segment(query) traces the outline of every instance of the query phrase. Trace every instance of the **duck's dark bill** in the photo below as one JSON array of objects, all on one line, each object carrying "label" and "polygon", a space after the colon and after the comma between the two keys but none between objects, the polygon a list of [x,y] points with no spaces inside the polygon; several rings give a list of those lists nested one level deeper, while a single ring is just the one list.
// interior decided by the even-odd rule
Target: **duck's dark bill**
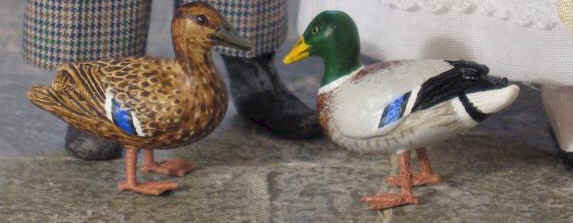
[{"label": "duck's dark bill", "polygon": [[231,47],[240,49],[241,50],[247,50],[245,51],[251,50],[252,47],[251,47],[250,43],[240,37],[229,27],[231,26],[225,25],[223,27],[219,28],[218,29],[214,34],[209,37],[214,40],[215,40],[218,44]]}]

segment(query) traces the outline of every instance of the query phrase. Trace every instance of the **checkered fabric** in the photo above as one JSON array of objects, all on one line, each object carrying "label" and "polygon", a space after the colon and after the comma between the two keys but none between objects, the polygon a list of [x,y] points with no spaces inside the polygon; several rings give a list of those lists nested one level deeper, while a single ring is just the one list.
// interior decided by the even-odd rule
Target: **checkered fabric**
[{"label": "checkered fabric", "polygon": [[287,32],[287,0],[177,0],[176,5],[197,1],[203,1],[208,3],[217,9],[236,30],[240,36],[250,41],[254,45],[254,49],[248,52],[238,50],[225,47],[216,47],[217,51],[228,56],[253,57],[263,54],[273,52],[284,42]]},{"label": "checkered fabric", "polygon": [[58,64],[75,61],[86,61],[109,57],[140,56],[144,55],[145,51],[151,11],[151,0],[28,0],[23,29],[23,51],[25,62],[46,69],[54,69]]}]

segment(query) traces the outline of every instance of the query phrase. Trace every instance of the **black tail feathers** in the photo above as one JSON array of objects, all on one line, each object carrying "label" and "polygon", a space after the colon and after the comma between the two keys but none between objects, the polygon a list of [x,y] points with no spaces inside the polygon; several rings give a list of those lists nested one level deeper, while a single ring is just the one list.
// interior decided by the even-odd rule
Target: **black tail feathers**
[{"label": "black tail feathers", "polygon": [[505,78],[501,78],[490,76],[488,76],[489,70],[487,66],[470,61],[460,60],[456,61],[445,61],[453,66],[453,68],[426,81],[422,86],[418,94],[413,110],[418,110],[427,108],[453,98],[462,96],[469,93],[500,88],[504,87],[508,85],[508,80]]}]

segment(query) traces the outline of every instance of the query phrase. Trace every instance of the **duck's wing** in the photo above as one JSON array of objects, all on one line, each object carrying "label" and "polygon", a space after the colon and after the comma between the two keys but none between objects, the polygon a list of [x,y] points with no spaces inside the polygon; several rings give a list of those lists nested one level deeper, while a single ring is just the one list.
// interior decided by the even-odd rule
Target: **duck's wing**
[{"label": "duck's wing", "polygon": [[[74,126],[104,137],[115,138],[125,142],[137,141],[137,137],[153,136],[160,128],[169,128],[169,124],[159,125],[152,121],[160,119],[168,124],[177,111],[181,111],[183,102],[182,95],[173,88],[182,82],[176,79],[174,73],[166,71],[166,67],[161,60],[149,58],[125,58],[123,59],[111,59],[85,63],[74,63],[63,65],[58,68],[56,77],[50,86],[35,87],[30,90],[28,95],[32,103],[45,110],[49,111]],[[177,68],[167,67],[172,70]],[[161,112],[167,110],[170,112]]]},{"label": "duck's wing", "polygon": [[[438,104],[472,91],[472,89],[481,89],[482,85],[487,85],[490,81],[484,79],[488,72],[487,67],[472,62],[460,61],[426,60],[406,60],[381,63],[365,68],[363,72],[358,74],[351,80],[341,85],[334,98],[335,109],[333,109],[335,124],[343,135],[355,138],[369,138],[384,135],[390,132],[395,128],[413,112],[426,109]],[[479,115],[477,109],[475,114]]]}]

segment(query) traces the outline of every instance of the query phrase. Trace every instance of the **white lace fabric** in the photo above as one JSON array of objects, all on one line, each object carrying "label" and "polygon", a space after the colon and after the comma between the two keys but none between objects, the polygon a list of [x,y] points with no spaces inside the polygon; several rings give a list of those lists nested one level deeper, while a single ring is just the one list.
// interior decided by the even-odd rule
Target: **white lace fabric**
[{"label": "white lace fabric", "polygon": [[477,13],[481,15],[495,17],[503,20],[510,21],[522,26],[550,30],[559,24],[559,18],[558,11],[556,7],[557,3],[555,0],[379,0],[388,6],[408,11],[427,10],[437,14],[446,13],[463,13],[468,14]]}]

